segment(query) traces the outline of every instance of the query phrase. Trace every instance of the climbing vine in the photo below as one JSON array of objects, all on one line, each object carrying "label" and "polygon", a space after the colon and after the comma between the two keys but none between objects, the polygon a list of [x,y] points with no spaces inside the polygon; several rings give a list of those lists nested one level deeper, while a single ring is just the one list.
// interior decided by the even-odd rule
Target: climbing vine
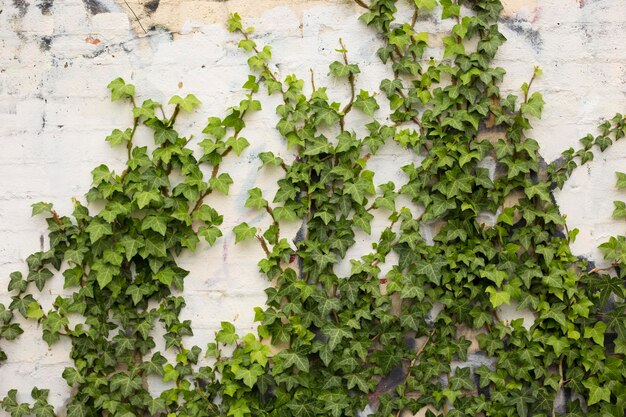
[{"label": "climbing vine", "polygon": [[[51,249],[28,257],[28,275],[12,273],[8,289],[14,294],[8,307],[0,305],[0,337],[13,341],[21,332],[15,313],[39,322],[48,345],[65,336],[71,340],[73,365],[62,373],[72,390],[67,416],[341,416],[370,415],[383,417],[422,413],[427,416],[621,416],[626,408],[626,316],[625,291],[626,237],[614,237],[600,247],[613,266],[603,271],[570,253],[577,231],[568,229],[552,195],[578,167],[626,135],[626,118],[619,114],[599,126],[600,135],[583,137],[580,150],[568,149],[559,160],[547,165],[540,159],[538,142],[527,136],[532,120],[541,116],[544,99],[530,88],[542,71],[536,67],[518,96],[501,94],[500,86],[506,71],[491,64],[504,39],[496,26],[502,7],[498,0],[372,0],[360,18],[382,40],[378,55],[392,75],[380,82],[380,94],[358,88],[360,70],[342,41],[328,73],[347,86],[349,97],[341,103],[311,77],[311,94],[305,93],[305,81],[292,74],[283,78],[270,69],[271,48],[259,45],[236,13],[228,21],[229,30],[241,39],[238,46],[250,54],[246,97],[223,117],[209,117],[198,153],[173,129],[179,113],[192,111],[201,104],[194,95],[172,97],[173,113],[167,117],[161,104],[148,99],[138,106],[134,87],[118,78],[109,84],[112,99],[130,103],[133,117],[130,129],[114,130],[106,140],[129,151],[125,169],[117,174],[103,164],[92,171],[93,186],[86,195],[87,203],[102,203],[99,211],[76,202],[72,217],[61,216],[50,203],[33,204],[33,215],[46,215]],[[187,272],[175,264],[182,250],[194,250],[202,238],[212,245],[222,236],[222,217],[210,204],[211,192],[228,193],[232,178],[220,169],[223,158],[239,156],[250,143],[243,136],[247,114],[262,109],[255,96],[261,87],[280,97],[278,130],[292,159],[264,151],[258,155],[262,169],[283,171],[273,195],[251,188],[245,207],[265,213],[269,226],[263,229],[245,221],[234,228],[235,241],[256,240],[266,255],[257,264],[268,280],[266,307],[255,308],[259,334],[237,335],[235,325],[224,322],[207,348],[185,346],[184,337],[192,334],[192,324],[179,318],[185,302],[181,294]],[[415,157],[404,167],[405,183],[378,183],[367,162],[393,141]],[[14,389],[2,400],[1,407],[13,416],[55,416],[46,390],[34,388],[31,403],[20,402]],[[72,295],[58,297],[46,312],[33,294],[55,276],[53,269],[60,270]],[[373,238],[371,253],[350,260],[351,273],[340,276],[337,268],[364,233]],[[440,19],[452,29],[440,38],[419,30],[422,19]],[[132,141],[140,124],[154,131],[154,147],[136,146]],[[150,391],[150,379],[155,377],[170,385],[159,395]],[[302,222],[297,236],[285,236],[285,224]],[[505,305],[520,312],[520,319],[500,318]],[[626,203],[615,202],[615,218],[626,218]],[[157,348],[156,325],[163,327],[162,350]],[[375,218],[388,219],[382,230],[371,226]],[[626,188],[626,174],[618,173],[618,188]],[[353,122],[365,118],[366,135]],[[389,108],[389,118],[383,120],[381,107]]]}]

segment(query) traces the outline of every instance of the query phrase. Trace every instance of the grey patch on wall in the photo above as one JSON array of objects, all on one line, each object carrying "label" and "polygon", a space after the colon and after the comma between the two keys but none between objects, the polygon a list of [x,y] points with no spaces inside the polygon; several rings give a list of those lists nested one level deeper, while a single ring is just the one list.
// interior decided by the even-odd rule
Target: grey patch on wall
[{"label": "grey patch on wall", "polygon": [[170,41],[174,41],[174,35],[167,27],[163,25],[157,24],[158,25],[153,25],[148,28],[148,32],[150,33],[151,32],[155,33],[159,35],[166,35]]},{"label": "grey patch on wall", "polygon": [[40,9],[42,14],[45,15],[49,15],[51,14],[51,10],[53,6],[54,0],[42,0],[35,6]]},{"label": "grey patch on wall", "polygon": [[105,13],[109,12],[109,9],[103,4],[100,1],[96,0],[82,0],[86,8],[90,14],[95,15],[101,13]]},{"label": "grey patch on wall", "polygon": [[529,22],[522,20],[513,18],[505,18],[503,20],[507,28],[520,35],[526,39],[532,46],[535,51],[537,52],[541,50],[543,45],[543,41],[540,32],[537,30],[532,28],[531,24]]},{"label": "grey patch on wall", "polygon": [[144,7],[147,13],[150,14],[154,13],[158,8],[160,3],[160,0],[151,0],[146,3],[145,3]]},{"label": "grey patch on wall", "polygon": [[13,5],[18,11],[20,17],[24,17],[27,12],[28,8],[30,4],[25,0],[13,0]]},{"label": "grey patch on wall", "polygon": [[39,45],[42,52],[43,51],[49,51],[51,47],[52,39],[52,37],[48,36],[45,36],[41,37]]}]

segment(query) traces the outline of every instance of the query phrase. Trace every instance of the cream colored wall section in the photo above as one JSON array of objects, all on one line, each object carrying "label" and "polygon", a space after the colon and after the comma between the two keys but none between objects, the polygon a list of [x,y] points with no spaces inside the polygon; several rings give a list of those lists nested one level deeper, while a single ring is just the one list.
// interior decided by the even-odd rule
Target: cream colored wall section
[{"label": "cream colored wall section", "polygon": [[[307,81],[312,67],[318,85],[328,84],[330,93],[338,100],[348,94],[343,86],[327,79],[328,64],[337,58],[338,38],[343,38],[351,58],[362,67],[357,86],[374,92],[389,69],[378,62],[375,53],[379,43],[373,33],[356,20],[361,9],[349,1],[234,0],[230,1],[126,0],[0,0],[0,218],[0,303],[9,300],[6,288],[10,271],[24,270],[24,259],[43,245],[44,221],[30,218],[30,204],[41,200],[53,202],[60,212],[71,211],[71,197],[81,197],[90,185],[90,170],[103,162],[119,170],[125,158],[124,150],[112,149],[103,140],[113,129],[131,125],[129,109],[122,104],[110,102],[106,85],[118,75],[135,84],[140,97],[166,101],[174,94],[195,93],[204,103],[194,114],[179,118],[181,134],[199,134],[207,115],[222,115],[226,107],[238,103],[243,96],[240,88],[247,76],[246,55],[236,49],[238,39],[226,31],[224,21],[229,12],[238,11],[255,29],[259,42],[273,46],[272,68],[282,76],[295,72]],[[623,0],[506,0],[501,30],[509,40],[500,50],[497,61],[508,71],[505,88],[513,93],[530,76],[534,65],[542,66],[545,75],[535,84],[547,100],[543,120],[537,121],[532,135],[541,143],[544,159],[551,161],[597,125],[601,119],[626,110],[626,8]],[[213,248],[202,247],[195,255],[185,254],[181,259],[182,266],[190,270],[185,293],[188,304],[184,316],[193,320],[196,335],[193,341],[203,347],[221,320],[233,320],[242,333],[253,329],[252,308],[263,303],[266,282],[257,272],[256,263],[263,253],[254,243],[235,246],[230,228],[242,221],[260,225],[261,217],[243,207],[247,189],[257,186],[267,189],[274,187],[271,173],[258,175],[257,153],[271,149],[291,159],[274,128],[276,98],[262,98],[266,110],[252,117],[245,135],[252,144],[239,159],[230,159],[224,168],[235,180],[231,197],[209,201],[225,215],[224,236]],[[577,173],[557,197],[571,227],[581,229],[574,251],[602,263],[597,246],[613,234],[626,233],[626,225],[611,220],[612,200],[623,197],[613,190],[616,169],[625,171],[626,142],[618,144]],[[19,388],[26,399],[33,385],[51,389],[51,400],[60,410],[69,393],[60,373],[68,362],[66,342],[48,349],[35,326],[28,322],[18,343],[1,342],[10,359],[0,367],[0,397],[10,388]],[[390,144],[372,163],[378,183],[403,180],[397,168],[413,158]],[[62,285],[55,284],[41,296],[44,307],[49,306]],[[424,19],[419,30],[437,32],[437,23]],[[363,235],[353,254],[367,249],[369,240]],[[385,118],[385,97],[378,94],[381,118]],[[140,140],[148,143],[147,131],[140,131]],[[357,116],[350,121],[358,131],[360,121]]]}]

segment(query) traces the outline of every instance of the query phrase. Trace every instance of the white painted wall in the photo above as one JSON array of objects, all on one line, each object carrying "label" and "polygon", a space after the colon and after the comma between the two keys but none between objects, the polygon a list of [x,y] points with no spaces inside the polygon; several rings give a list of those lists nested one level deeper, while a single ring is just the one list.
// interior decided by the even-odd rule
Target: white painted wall
[{"label": "white painted wall", "polygon": [[[179,132],[199,134],[207,115],[220,115],[243,97],[240,87],[246,79],[246,56],[236,48],[237,39],[225,31],[224,22],[229,11],[239,11],[247,22],[255,27],[260,43],[273,45],[275,69],[283,76],[293,72],[308,80],[308,68],[314,69],[318,86],[327,83],[338,100],[346,95],[344,87],[326,79],[327,65],[337,57],[338,38],[343,38],[351,58],[363,68],[357,86],[373,91],[387,70],[375,57],[378,41],[356,18],[361,10],[347,1],[232,0],[227,2],[162,0],[156,12],[149,14],[145,8],[146,0],[127,1],[146,30],[155,25],[157,29],[145,34],[123,1],[65,0],[0,0],[0,233],[0,302],[7,302],[8,273],[24,269],[24,258],[41,247],[40,238],[46,227],[42,219],[30,219],[30,204],[41,200],[53,202],[60,212],[71,212],[71,197],[81,197],[90,185],[90,170],[101,163],[120,168],[126,156],[122,149],[111,149],[103,138],[115,128],[124,128],[132,124],[128,106],[110,102],[106,85],[119,75],[136,85],[140,97],[167,101],[171,95],[193,92],[205,103],[192,115],[179,117]],[[547,102],[543,117],[532,134],[542,145],[542,155],[550,162],[605,118],[626,110],[626,4],[623,0],[508,0],[501,30],[509,40],[499,52],[499,64],[507,70],[506,88],[513,92],[531,75],[533,66],[542,66],[545,75],[535,83]],[[193,342],[204,346],[221,320],[233,320],[242,334],[252,329],[252,307],[263,304],[265,281],[257,272],[256,263],[263,253],[254,243],[235,246],[230,229],[243,220],[260,225],[263,219],[243,207],[247,190],[257,185],[269,190],[273,186],[271,174],[258,175],[256,153],[272,149],[289,158],[273,128],[275,99],[264,101],[265,111],[252,117],[245,135],[252,144],[240,159],[229,159],[224,168],[235,180],[231,197],[211,201],[225,216],[225,237],[212,248],[202,248],[194,255],[183,255],[181,265],[190,270],[185,293],[188,305],[183,315],[193,320],[196,335]],[[625,170],[626,142],[620,143],[576,173],[558,198],[570,226],[581,230],[574,252],[601,262],[596,246],[612,235],[626,232],[626,225],[612,221],[613,199],[624,198],[613,191],[616,170]],[[33,385],[51,389],[51,401],[59,408],[69,395],[60,373],[67,364],[68,345],[60,342],[49,351],[33,324],[24,324],[26,330],[17,343],[1,342],[10,359],[0,367],[0,397],[10,388],[19,388],[26,398]],[[392,145],[372,162],[379,183],[401,178],[396,169],[411,159]],[[43,295],[44,308],[61,289],[61,285],[52,285]],[[437,32],[431,23],[420,30]],[[98,10],[107,12],[91,14],[88,5]],[[368,249],[362,244],[354,253]]]}]

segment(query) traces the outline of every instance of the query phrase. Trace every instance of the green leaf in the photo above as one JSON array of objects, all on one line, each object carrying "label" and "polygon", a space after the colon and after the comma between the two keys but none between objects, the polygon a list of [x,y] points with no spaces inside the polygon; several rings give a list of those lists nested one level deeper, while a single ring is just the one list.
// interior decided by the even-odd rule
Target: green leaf
[{"label": "green leaf", "polygon": [[221,173],[218,177],[214,177],[210,178],[209,183],[211,189],[215,189],[219,191],[224,195],[228,195],[230,185],[233,184],[233,181],[229,174],[225,173]]},{"label": "green leaf", "polygon": [[414,0],[414,3],[417,8],[425,8],[431,11],[436,8],[438,4],[436,0]]},{"label": "green leaf", "polygon": [[264,370],[260,365],[256,364],[252,364],[249,368],[237,367],[234,373],[236,379],[243,380],[244,384],[251,388],[253,388],[257,380],[260,376],[264,374]]},{"label": "green leaf", "polygon": [[237,137],[233,136],[226,140],[225,144],[233,150],[237,156],[240,156],[244,149],[248,147],[250,144],[247,139],[246,139],[242,137]]},{"label": "green leaf", "polygon": [[488,286],[485,291],[485,292],[489,294],[489,298],[491,303],[495,309],[503,304],[510,304],[510,294],[505,291],[497,291],[493,286]]},{"label": "green leaf", "polygon": [[164,236],[165,236],[167,229],[167,222],[162,216],[152,215],[148,216],[142,221],[141,228],[142,231],[148,230],[152,230]]},{"label": "green leaf", "polygon": [[214,226],[204,226],[199,228],[198,232],[198,236],[204,237],[207,242],[211,245],[215,243],[218,238],[222,236],[222,233],[220,229]]},{"label": "green leaf", "polygon": [[249,238],[252,238],[256,236],[257,230],[255,227],[250,227],[245,221],[232,229],[235,234],[235,243],[238,243]]},{"label": "green leaf", "polygon": [[236,331],[235,326],[228,322],[221,322],[222,329],[216,333],[215,341],[228,345],[233,344],[237,341],[239,337],[235,332]]},{"label": "green leaf", "polygon": [[43,268],[29,273],[28,278],[28,282],[34,282],[38,290],[42,291],[45,285],[46,281],[53,277],[55,275],[47,268]]},{"label": "green leaf", "polygon": [[344,338],[352,338],[352,333],[347,329],[343,327],[330,325],[321,329],[324,334],[328,336],[328,340],[327,341],[329,349],[332,351],[338,346]]},{"label": "green leaf", "polygon": [[603,401],[610,403],[611,392],[609,387],[607,386],[600,387],[596,376],[582,382],[583,385],[589,390],[588,405],[592,405]]},{"label": "green leaf", "polygon": [[38,302],[30,302],[26,316],[26,317],[38,320],[43,317],[45,313],[44,312]]},{"label": "green leaf", "polygon": [[279,352],[276,356],[276,358],[280,358],[282,362],[282,368],[286,369],[292,366],[294,366],[301,371],[307,373],[309,372],[309,361],[307,357],[294,351],[291,349],[286,349]]},{"label": "green leaf", "polygon": [[110,224],[101,222],[94,219],[86,228],[85,230],[89,233],[90,241],[92,244],[98,241],[104,236],[108,235],[112,235],[112,228]]},{"label": "green leaf", "polygon": [[135,94],[135,88],[133,84],[128,84],[121,78],[117,78],[110,82],[107,86],[111,91],[111,95],[112,101],[116,101],[125,98],[132,98]]},{"label": "green leaf", "polygon": [[252,412],[247,405],[245,398],[241,398],[236,400],[234,404],[229,407],[227,416],[240,417],[244,417]]},{"label": "green leaf", "polygon": [[245,207],[260,210],[258,209],[263,209],[269,206],[268,201],[263,198],[261,189],[256,187],[248,191],[249,196],[245,203]]},{"label": "green leaf", "polygon": [[104,139],[109,142],[112,146],[116,146],[121,144],[130,142],[132,133],[132,129],[128,128],[126,130],[122,131],[118,129],[114,129],[112,133],[108,136]]},{"label": "green leaf", "polygon": [[604,322],[599,321],[594,324],[594,327],[586,327],[584,330],[584,338],[590,338],[594,340],[596,344],[600,345],[600,346],[604,347],[604,336],[607,326]]},{"label": "green leaf", "polygon": [[425,276],[428,280],[436,285],[440,285],[441,281],[441,270],[447,263],[444,259],[436,258],[431,260],[422,260],[417,262],[414,271],[416,274]]},{"label": "green leaf", "polygon": [[528,100],[528,102],[521,105],[521,109],[523,113],[529,114],[537,118],[540,118],[543,107],[545,103],[544,102],[541,93],[533,93]]},{"label": "green leaf", "polygon": [[374,97],[370,96],[368,92],[362,89],[354,102],[354,107],[361,110],[367,115],[372,116],[380,107],[376,101]]},{"label": "green leaf", "polygon": [[51,213],[53,208],[53,207],[52,203],[40,202],[31,205],[32,209],[32,216],[35,216],[42,213]]},{"label": "green leaf", "polygon": [[187,112],[191,112],[195,108],[201,104],[200,100],[196,99],[198,98],[192,94],[188,94],[184,99],[177,95],[173,96],[169,101],[168,104],[172,104],[177,105],[183,110]]},{"label": "green leaf", "polygon": [[135,376],[124,373],[118,373],[111,378],[110,385],[112,391],[119,391],[125,397],[129,397],[132,393],[141,389],[142,388],[141,379],[139,376]]},{"label": "green leaf", "polygon": [[357,64],[345,64],[335,61],[329,65],[330,73],[331,74],[337,77],[346,77],[360,73],[360,70]]},{"label": "green leaf", "polygon": [[138,238],[134,238],[127,234],[126,234],[118,240],[118,244],[120,244],[122,248],[127,260],[130,261],[138,252],[143,246],[144,248],[143,238],[139,237]]},{"label": "green leaf", "polygon": [[74,368],[68,367],[66,367],[62,373],[62,377],[65,379],[69,386],[73,386],[77,384],[81,384],[85,382],[85,380],[83,376]]}]

